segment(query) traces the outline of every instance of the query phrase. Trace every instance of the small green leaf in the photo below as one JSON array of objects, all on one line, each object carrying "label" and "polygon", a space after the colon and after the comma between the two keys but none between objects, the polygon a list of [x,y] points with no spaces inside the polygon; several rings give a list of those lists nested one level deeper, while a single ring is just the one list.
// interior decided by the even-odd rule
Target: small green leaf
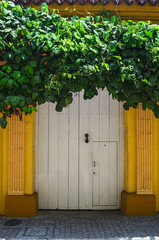
[{"label": "small green leaf", "polygon": [[10,101],[12,105],[12,106],[16,107],[19,103],[20,101],[20,97],[18,96],[12,96],[10,99]]},{"label": "small green leaf", "polygon": [[11,66],[7,66],[6,68],[6,72],[9,73],[13,70],[12,69]]},{"label": "small green leaf", "polygon": [[33,92],[32,95],[32,99],[34,100],[38,95],[38,93],[37,92]]},{"label": "small green leaf", "polygon": [[96,22],[99,22],[101,18],[100,16],[96,16],[95,19]]},{"label": "small green leaf", "polygon": [[146,103],[144,101],[142,104],[142,109],[145,110],[146,110]]},{"label": "small green leaf", "polygon": [[16,80],[19,78],[21,74],[20,71],[16,71],[16,69],[13,73],[13,78]]},{"label": "small green leaf", "polygon": [[110,34],[109,33],[109,32],[104,31],[103,33],[103,37],[106,42]]},{"label": "small green leaf", "polygon": [[69,77],[67,78],[72,78],[72,75],[70,74],[66,75]]},{"label": "small green leaf", "polygon": [[33,67],[29,65],[28,67],[28,71],[32,76],[34,73],[34,68]]},{"label": "small green leaf", "polygon": [[112,52],[116,51],[117,46],[118,44],[116,40],[113,40],[115,41],[111,41],[109,44],[109,47]]},{"label": "small green leaf", "polygon": [[22,84],[23,83],[25,79],[24,76],[21,75],[18,79],[18,83]]},{"label": "small green leaf", "polygon": [[123,106],[125,110],[129,110],[129,105],[126,103],[124,103]]},{"label": "small green leaf", "polygon": [[35,61],[30,61],[30,64],[33,68],[37,67],[37,62]]},{"label": "small green leaf", "polygon": [[6,119],[2,117],[1,119],[0,117],[0,124],[3,129],[5,129],[7,125],[7,123]]},{"label": "small green leaf", "polygon": [[8,87],[12,87],[14,83],[15,82],[11,79],[8,79],[6,83],[6,84]]},{"label": "small green leaf", "polygon": [[0,111],[3,111],[5,109],[6,105],[6,104],[4,100],[0,102]]},{"label": "small green leaf", "polygon": [[49,14],[48,5],[46,3],[42,3],[41,6],[41,10],[44,14],[45,13]]}]

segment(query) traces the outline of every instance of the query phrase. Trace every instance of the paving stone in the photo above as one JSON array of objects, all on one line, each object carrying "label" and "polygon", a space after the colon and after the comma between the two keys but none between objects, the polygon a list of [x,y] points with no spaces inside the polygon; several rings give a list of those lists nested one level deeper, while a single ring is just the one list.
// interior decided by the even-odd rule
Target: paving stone
[{"label": "paving stone", "polygon": [[36,217],[30,218],[15,218],[18,219],[23,219],[22,224],[18,226],[6,227],[4,224],[6,220],[13,219],[0,216],[0,239],[8,239],[12,240],[16,239],[23,240],[31,240],[36,239],[40,240],[65,239],[78,240],[82,239],[101,240],[138,240],[142,239],[147,240],[159,240],[159,215],[154,216],[132,217],[127,217],[125,216],[119,211],[57,211],[45,212],[41,211]]}]

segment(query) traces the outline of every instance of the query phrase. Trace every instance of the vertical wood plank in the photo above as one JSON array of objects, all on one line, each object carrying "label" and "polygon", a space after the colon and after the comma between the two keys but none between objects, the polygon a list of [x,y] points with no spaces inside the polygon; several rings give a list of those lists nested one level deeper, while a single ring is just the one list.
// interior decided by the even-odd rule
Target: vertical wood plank
[{"label": "vertical wood plank", "polygon": [[49,113],[48,108],[48,103],[44,103],[46,104],[42,104],[39,108],[39,186],[38,190],[39,198],[39,208],[42,209],[48,209],[48,173],[49,175],[48,168],[49,167],[48,160],[48,152],[49,154],[48,147],[49,146],[48,139],[48,117]]},{"label": "vertical wood plank", "polygon": [[58,209],[58,189],[59,165],[58,156],[59,158],[59,144],[58,146],[59,140],[58,132],[59,126],[58,122],[59,118],[58,115],[59,115],[57,111],[55,110],[56,104],[50,103],[49,104],[49,174],[48,178],[49,184],[49,194],[48,198],[49,198],[48,208],[51,209]]},{"label": "vertical wood plank", "polygon": [[111,96],[110,97],[110,141],[118,141],[119,139],[119,102],[117,100],[113,100]]},{"label": "vertical wood plank", "polygon": [[111,142],[109,143],[110,159],[109,158],[110,166],[110,191],[109,196],[110,194],[110,204],[111,206],[116,205],[117,205],[117,181],[118,177],[117,164],[117,159],[118,161],[117,154],[117,143],[115,142]]},{"label": "vertical wood plank", "polygon": [[110,99],[108,98],[110,98],[107,90],[106,89],[102,90],[104,91],[100,90],[100,139],[98,140],[103,141],[109,141],[110,137],[110,126],[109,128],[110,122],[110,117],[109,119],[110,111],[109,113],[110,109],[109,110],[110,106],[110,103],[109,105]]},{"label": "vertical wood plank", "polygon": [[93,159],[92,163],[93,173],[93,187],[92,191],[93,197],[93,206],[99,206],[100,204],[100,142],[93,142]]},{"label": "vertical wood plank", "polygon": [[99,141],[100,137],[100,120],[99,122],[100,116],[100,93],[99,91],[99,95],[94,97],[94,98],[90,100],[90,140],[93,141]]},{"label": "vertical wood plank", "polygon": [[74,94],[73,97],[73,102],[69,107],[69,154],[68,152],[69,158],[69,170],[68,174],[69,176],[69,209],[78,209],[78,127],[79,127],[78,123],[79,117],[78,119],[79,114],[78,101],[78,94]]},{"label": "vertical wood plank", "polygon": [[91,169],[92,169],[91,148],[90,146],[91,142],[87,143],[85,143],[85,134],[88,133],[90,137],[90,101],[88,100],[84,100],[83,97],[83,91],[80,95],[80,117],[79,115],[80,121],[80,131],[79,150],[80,154],[79,159],[79,209],[91,209],[92,207],[92,185],[91,183],[92,173],[90,173]]},{"label": "vertical wood plank", "polygon": [[101,142],[100,145],[100,205],[109,205],[110,203],[110,195],[109,197],[110,191],[110,184],[111,186],[110,179],[110,153],[109,149],[110,147],[110,143],[108,142]]},{"label": "vertical wood plank", "polygon": [[68,107],[64,109],[63,110],[60,114],[59,112],[59,209],[68,209],[68,186]]}]

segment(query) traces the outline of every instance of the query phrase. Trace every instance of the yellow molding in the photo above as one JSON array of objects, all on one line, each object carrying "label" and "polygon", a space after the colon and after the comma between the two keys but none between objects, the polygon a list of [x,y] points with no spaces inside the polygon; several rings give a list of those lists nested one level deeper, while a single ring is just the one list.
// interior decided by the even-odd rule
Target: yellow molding
[{"label": "yellow molding", "polygon": [[35,160],[34,151],[35,146],[34,142],[35,130],[35,113],[31,113],[33,114],[31,115],[26,116],[25,121],[25,194],[33,194],[34,192],[34,169],[35,165],[34,160]]}]

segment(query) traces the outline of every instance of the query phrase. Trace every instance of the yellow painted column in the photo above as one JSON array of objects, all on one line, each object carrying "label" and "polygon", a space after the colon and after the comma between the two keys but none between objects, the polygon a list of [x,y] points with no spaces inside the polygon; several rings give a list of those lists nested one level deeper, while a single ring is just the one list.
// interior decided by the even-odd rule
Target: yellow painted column
[{"label": "yellow painted column", "polygon": [[[36,216],[38,209],[38,195],[34,191],[34,142],[35,120],[35,113],[32,114],[25,117],[25,124],[18,119],[14,122],[14,117],[10,122],[11,126],[10,126],[10,139],[5,141],[9,143],[10,150],[12,150],[15,154],[14,158],[9,152],[9,185],[7,183],[8,178],[4,181],[9,190],[7,196],[7,192],[5,192],[5,215],[12,217],[27,217]],[[24,141],[23,146],[19,144],[20,139]],[[23,154],[20,153],[23,147]],[[21,185],[21,180],[25,183]],[[14,183],[10,180],[13,179]],[[23,131],[19,131],[20,128]],[[15,139],[15,144],[14,142]]]},{"label": "yellow painted column", "polygon": [[[121,194],[121,209],[124,214],[128,216],[135,216],[155,214],[156,212],[156,199],[155,195],[151,194],[144,194],[146,195],[140,194],[136,194],[137,190],[137,133],[136,120],[137,110],[130,108],[130,110],[128,111],[124,111],[124,115],[125,137],[125,188],[123,192]],[[153,161],[155,160],[154,155],[156,154],[154,150],[152,154]],[[152,140],[152,145],[154,141],[153,138],[155,138],[155,135],[153,135]],[[152,163],[154,170],[154,165],[155,163],[156,162]],[[156,129],[155,125],[153,128]],[[155,175],[154,174],[153,179],[154,179]],[[139,177],[138,175],[138,179],[139,181]]]}]

